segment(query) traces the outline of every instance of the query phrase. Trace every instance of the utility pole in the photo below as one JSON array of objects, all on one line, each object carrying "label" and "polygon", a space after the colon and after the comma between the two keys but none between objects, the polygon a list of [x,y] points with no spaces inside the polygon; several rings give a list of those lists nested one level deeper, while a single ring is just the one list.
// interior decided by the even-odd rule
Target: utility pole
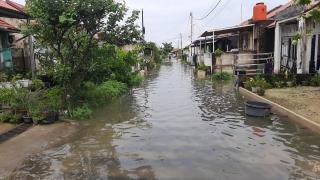
[{"label": "utility pole", "polygon": [[183,51],[183,44],[182,37],[182,33],[180,33],[180,44],[181,48],[180,51],[181,57],[182,59]]},{"label": "utility pole", "polygon": [[241,1],[241,16],[240,14],[241,22],[240,23],[244,22],[243,21],[243,1]]},{"label": "utility pole", "polygon": [[190,34],[191,44],[193,41],[193,15],[191,11],[190,15],[191,25],[191,36]]},{"label": "utility pole", "polygon": [[146,34],[144,23],[144,11],[142,8],[142,34],[143,38],[142,36],[143,40],[145,40],[145,32]]},{"label": "utility pole", "polygon": [[183,49],[183,44],[182,33],[180,33],[180,39],[181,43],[180,41],[181,45],[180,43],[181,46],[181,49]]},{"label": "utility pole", "polygon": [[191,31],[189,32],[191,32],[190,37],[191,42],[190,47],[190,53],[191,57],[193,54],[192,50],[193,36],[193,14],[194,13],[190,12],[190,20],[191,24],[190,22],[191,28],[190,27]]}]

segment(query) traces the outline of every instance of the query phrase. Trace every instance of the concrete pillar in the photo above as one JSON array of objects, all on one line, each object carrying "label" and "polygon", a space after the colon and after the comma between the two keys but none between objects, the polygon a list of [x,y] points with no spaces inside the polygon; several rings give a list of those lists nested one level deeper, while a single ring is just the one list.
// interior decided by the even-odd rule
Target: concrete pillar
[{"label": "concrete pillar", "polygon": [[276,24],[275,33],[275,37],[274,54],[274,72],[275,74],[279,74],[280,73],[281,61],[281,31],[280,23],[278,21]]}]

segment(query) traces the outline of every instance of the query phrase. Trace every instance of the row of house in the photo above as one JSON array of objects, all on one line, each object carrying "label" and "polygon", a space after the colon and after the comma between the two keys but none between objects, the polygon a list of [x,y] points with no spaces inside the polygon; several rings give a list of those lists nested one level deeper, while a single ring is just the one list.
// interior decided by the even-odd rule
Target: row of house
[{"label": "row of house", "polygon": [[22,25],[26,23],[29,19],[28,15],[24,10],[24,6],[15,2],[8,0],[0,0],[0,71],[7,71],[14,70],[23,72],[28,71],[35,68],[35,65],[33,63],[32,50],[33,52],[32,42],[32,38],[23,36],[20,29]]},{"label": "row of house", "polygon": [[[314,0],[311,5],[307,6],[298,5],[293,0],[286,4],[277,6],[269,11],[266,10],[267,6],[259,2],[254,8],[254,13],[253,18],[232,27],[220,29],[209,30],[202,33],[200,37],[191,44],[184,52],[189,55],[188,62],[194,65],[201,63],[211,67],[212,72],[221,68],[225,71],[236,73],[254,74],[258,73],[273,73],[277,74],[287,72],[302,74],[315,73],[320,73],[320,22],[302,15],[306,15],[314,9],[320,7],[320,1]],[[217,61],[214,55],[214,50],[220,49],[225,52],[221,57],[221,61]]]}]

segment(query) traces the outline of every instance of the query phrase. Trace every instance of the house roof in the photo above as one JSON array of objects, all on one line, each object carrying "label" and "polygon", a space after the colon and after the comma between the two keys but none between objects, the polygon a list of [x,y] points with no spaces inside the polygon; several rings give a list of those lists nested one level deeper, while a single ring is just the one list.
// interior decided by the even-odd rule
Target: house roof
[{"label": "house roof", "polygon": [[[243,22],[238,25],[226,28],[219,29],[207,31],[204,32],[200,37],[212,36],[214,30],[216,36],[217,32],[219,34],[227,33],[231,33],[235,31],[241,30],[245,30],[250,28],[254,26],[254,24],[252,24],[252,19],[249,19]],[[292,5],[294,3],[293,0],[290,0],[289,2],[284,5],[280,5],[268,11],[267,18],[267,22],[265,22],[269,25],[266,27],[274,27],[271,25],[275,24],[275,16],[280,12],[286,9]]]},{"label": "house roof", "polygon": [[20,32],[20,30],[14,26],[10,24],[5,21],[0,19],[0,30],[10,32]]},{"label": "house roof", "polygon": [[21,19],[25,19],[29,17],[28,16],[25,12],[24,10],[24,6],[18,3],[14,2],[10,0],[0,0],[0,17],[17,18]]},{"label": "house roof", "polygon": [[212,36],[213,32],[215,33],[215,37],[217,35],[225,36],[224,35],[226,36],[234,34],[235,31],[242,30],[250,29],[255,25],[253,24],[248,24],[246,25],[239,25],[226,28],[218,29],[216,29],[209,31],[204,32],[201,36],[201,37]]}]

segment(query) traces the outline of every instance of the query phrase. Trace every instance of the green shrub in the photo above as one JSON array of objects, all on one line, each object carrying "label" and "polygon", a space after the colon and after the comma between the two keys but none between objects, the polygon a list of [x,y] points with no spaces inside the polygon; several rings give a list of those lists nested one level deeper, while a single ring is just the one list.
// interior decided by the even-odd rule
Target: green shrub
[{"label": "green shrub", "polygon": [[62,92],[61,88],[57,87],[52,88],[48,89],[43,93],[43,98],[44,102],[43,103],[45,107],[50,109],[53,110],[57,111],[62,108]]},{"label": "green shrub", "polygon": [[0,103],[9,103],[13,93],[13,90],[10,88],[0,88]]},{"label": "green shrub", "polygon": [[197,70],[201,70],[206,71],[208,69],[208,65],[207,67],[204,63],[199,63],[201,64],[198,64]]},{"label": "green shrub", "polygon": [[80,120],[85,120],[90,118],[93,112],[92,111],[87,105],[83,105],[85,106],[77,107],[72,111],[71,116],[73,119]]},{"label": "green shrub", "polygon": [[103,96],[105,100],[111,100],[117,97],[118,97],[127,91],[127,85],[123,83],[111,80],[103,83],[99,86],[98,87],[98,91],[102,92]]},{"label": "green shrub", "polygon": [[232,74],[231,74],[227,72],[225,72],[219,73],[221,72],[217,73],[213,75],[212,75],[211,79],[215,81],[223,80],[224,81],[228,81],[232,79]]},{"label": "green shrub", "polygon": [[38,79],[34,79],[33,78],[32,83],[30,88],[33,90],[38,90],[44,88],[44,84],[42,80]]},{"label": "green shrub", "polygon": [[81,96],[83,97],[83,100],[91,106],[96,107],[107,103],[117,97],[118,97],[127,91],[127,85],[123,83],[111,80],[110,80],[98,85],[97,85],[91,82],[85,82],[84,85]]},{"label": "green shrub", "polygon": [[130,73],[130,80],[128,85],[131,87],[133,86],[137,86],[141,84],[143,81],[144,79],[145,78],[136,73],[132,73],[131,75]]},{"label": "green shrub", "polygon": [[271,86],[266,80],[264,77],[261,76],[257,76],[253,78],[248,78],[245,83],[245,87],[250,90],[253,87],[258,87],[264,89],[270,88]]},{"label": "green shrub", "polygon": [[320,75],[318,75],[314,76],[311,80],[311,85],[314,86],[320,86]]}]

